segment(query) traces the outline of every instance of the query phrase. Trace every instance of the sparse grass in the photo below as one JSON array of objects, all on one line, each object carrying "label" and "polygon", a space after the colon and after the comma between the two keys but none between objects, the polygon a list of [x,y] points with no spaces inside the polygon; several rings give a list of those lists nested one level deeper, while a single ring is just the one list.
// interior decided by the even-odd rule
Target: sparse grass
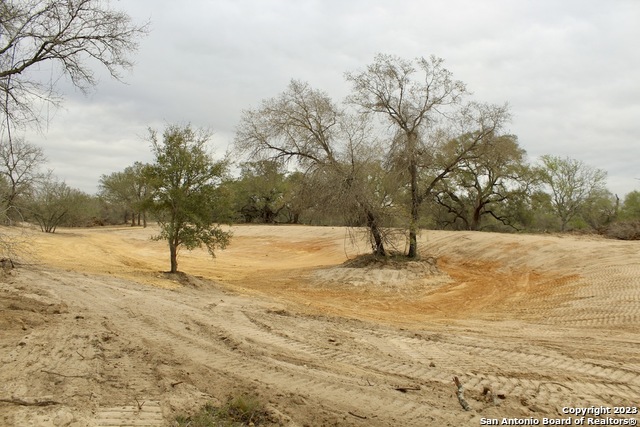
[{"label": "sparse grass", "polygon": [[181,427],[229,427],[256,426],[264,425],[269,419],[268,415],[262,404],[256,398],[245,395],[230,398],[226,404],[221,407],[216,407],[208,403],[192,416],[178,416],[176,419],[176,426]]}]

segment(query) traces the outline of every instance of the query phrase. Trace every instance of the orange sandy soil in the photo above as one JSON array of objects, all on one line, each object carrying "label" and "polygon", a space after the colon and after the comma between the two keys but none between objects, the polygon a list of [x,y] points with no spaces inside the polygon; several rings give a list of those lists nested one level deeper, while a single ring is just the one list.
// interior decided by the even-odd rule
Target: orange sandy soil
[{"label": "orange sandy soil", "polygon": [[[568,419],[565,408],[600,406],[611,408],[611,417],[639,419],[640,391],[640,242],[619,242],[596,237],[517,235],[470,232],[425,231],[421,237],[422,261],[377,263],[357,266],[342,264],[369,250],[365,241],[342,227],[234,225],[231,245],[212,260],[205,251],[180,252],[179,269],[188,274],[172,277],[162,272],[168,268],[168,247],[149,238],[157,229],[123,228],[63,229],[52,235],[28,229],[1,229],[2,237],[19,245],[18,267],[6,271],[0,285],[0,426],[172,426],[177,414],[189,414],[206,402],[220,403],[229,396],[250,393],[265,403],[270,418],[266,425],[307,426],[478,426],[492,419]],[[453,376],[460,378],[470,410],[465,412],[458,400]],[[617,407],[629,407],[628,414],[613,414]]]}]

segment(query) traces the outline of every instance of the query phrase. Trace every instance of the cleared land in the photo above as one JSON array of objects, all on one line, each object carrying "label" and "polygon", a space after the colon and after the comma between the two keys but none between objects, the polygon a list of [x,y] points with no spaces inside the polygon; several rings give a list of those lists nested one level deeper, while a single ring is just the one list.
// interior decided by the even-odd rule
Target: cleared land
[{"label": "cleared land", "polygon": [[[175,415],[188,413],[206,402],[222,402],[230,395],[252,393],[266,403],[274,425],[311,426],[478,426],[483,418],[566,418],[563,407],[637,407],[640,403],[640,242],[620,242],[591,237],[504,235],[487,233],[430,231],[422,234],[423,257],[436,257],[439,274],[430,262],[341,266],[346,260],[367,251],[366,243],[353,244],[345,228],[290,226],[235,226],[231,246],[212,261],[203,251],[181,252],[179,268],[189,274],[176,281],[161,273],[168,268],[168,251],[163,243],[148,241],[154,229],[106,228],[62,230],[54,235],[26,231],[30,254],[0,282],[0,425],[47,426],[172,425]],[[464,411],[457,399],[453,376],[461,379],[471,411]],[[495,398],[482,392],[490,388]]]}]

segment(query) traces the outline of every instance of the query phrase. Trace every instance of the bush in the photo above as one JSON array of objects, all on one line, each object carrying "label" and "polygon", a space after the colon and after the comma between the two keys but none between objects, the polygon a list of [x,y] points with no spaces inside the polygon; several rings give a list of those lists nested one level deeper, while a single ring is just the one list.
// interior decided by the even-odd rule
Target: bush
[{"label": "bush", "polygon": [[607,228],[606,232],[606,236],[610,238],[614,238],[622,240],[640,240],[640,220],[630,220],[628,221],[619,221],[612,224]]}]

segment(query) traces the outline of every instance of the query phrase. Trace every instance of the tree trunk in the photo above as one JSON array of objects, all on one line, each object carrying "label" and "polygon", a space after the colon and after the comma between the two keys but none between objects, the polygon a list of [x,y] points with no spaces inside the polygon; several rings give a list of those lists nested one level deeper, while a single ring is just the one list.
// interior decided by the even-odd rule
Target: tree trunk
[{"label": "tree trunk", "polygon": [[411,223],[409,229],[409,250],[407,256],[409,258],[417,258],[417,227],[416,223],[418,218],[412,212],[412,216]]},{"label": "tree trunk", "polygon": [[169,242],[170,252],[170,264],[171,266],[170,273],[177,273],[177,265],[178,267],[177,260],[177,246],[174,242],[170,240]]},{"label": "tree trunk", "polygon": [[374,216],[371,212],[367,212],[367,225],[374,240],[374,244],[373,251],[376,256],[386,256],[386,252],[384,248],[384,244],[383,239]]},{"label": "tree trunk", "polygon": [[142,215],[143,217],[143,227],[146,228],[147,226],[147,220],[146,211],[143,211]]},{"label": "tree trunk", "polygon": [[476,207],[474,210],[471,224],[470,225],[469,229],[473,231],[477,231],[479,228],[480,221],[481,217],[481,212],[482,206],[480,207]]},{"label": "tree trunk", "polygon": [[409,133],[407,136],[410,160],[409,167],[410,180],[411,200],[411,217],[409,227],[409,250],[407,256],[410,258],[417,258],[417,238],[419,214],[418,173],[418,169],[415,157],[416,155],[417,135],[413,133]]}]

